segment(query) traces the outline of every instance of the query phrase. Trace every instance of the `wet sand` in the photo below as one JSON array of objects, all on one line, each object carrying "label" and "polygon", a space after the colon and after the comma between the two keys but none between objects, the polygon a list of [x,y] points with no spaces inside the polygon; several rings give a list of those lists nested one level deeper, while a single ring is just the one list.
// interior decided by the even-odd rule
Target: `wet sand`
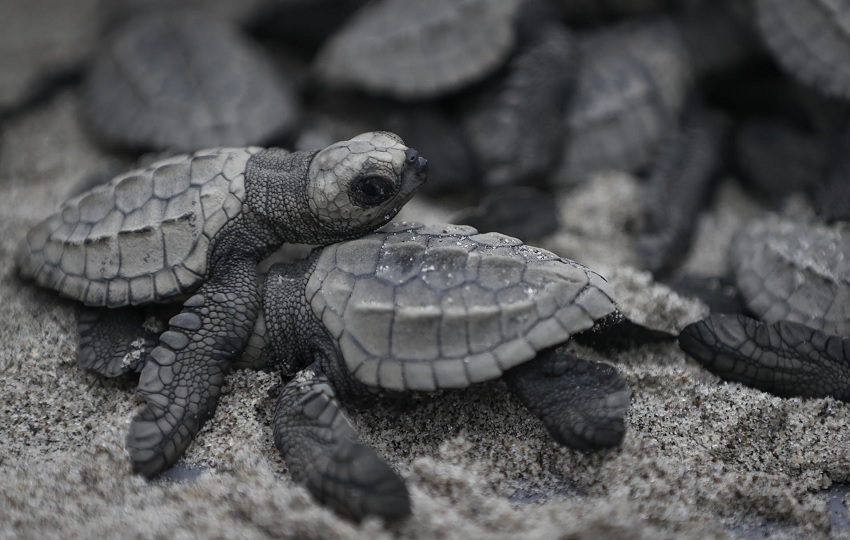
[{"label": "wet sand", "polygon": [[[12,255],[26,230],[82,185],[128,165],[114,158],[106,160],[76,124],[74,94],[63,93],[42,106],[6,124],[0,145],[0,432],[0,538],[44,538],[518,538],[850,538],[844,490],[823,491],[850,477],[850,406],[830,399],[783,399],[737,385],[724,383],[688,359],[673,343],[642,347],[601,358],[598,353],[570,346],[587,358],[612,362],[633,388],[625,440],[619,449],[589,453],[560,448],[499,381],[400,404],[380,403],[347,408],[364,439],[375,447],[407,481],[415,510],[409,520],[388,526],[376,519],[354,524],[315,504],[303,487],[293,484],[272,442],[269,420],[281,382],[275,373],[237,371],[230,374],[219,408],[174,471],[152,482],[132,475],[122,441],[138,403],[132,380],[108,381],[77,368],[73,303],[17,279]],[[706,307],[676,295],[629,266],[633,261],[628,238],[621,233],[635,181],[624,175],[603,175],[564,202],[564,227],[543,245],[599,269],[615,284],[623,309],[634,318],[672,331],[704,315]],[[763,211],[732,183],[722,187],[711,213],[702,219],[688,267],[714,272],[725,265],[725,246],[732,231]],[[447,214],[418,202],[405,217],[444,219]]]}]

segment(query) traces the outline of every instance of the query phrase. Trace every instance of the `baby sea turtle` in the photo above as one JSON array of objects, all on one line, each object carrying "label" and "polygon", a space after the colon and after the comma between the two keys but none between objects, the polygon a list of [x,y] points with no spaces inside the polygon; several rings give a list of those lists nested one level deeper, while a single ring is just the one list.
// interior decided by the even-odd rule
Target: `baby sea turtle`
[{"label": "baby sea turtle", "polygon": [[751,225],[737,237],[731,252],[739,289],[749,310],[762,320],[756,320],[743,315],[715,315],[686,327],[679,337],[680,346],[710,370],[723,377],[783,396],[826,397],[850,401],[850,290],[850,266],[846,257],[850,250],[850,240],[842,227],[829,227],[782,221],[768,220]]},{"label": "baby sea turtle", "polygon": [[690,85],[691,73],[687,49],[675,25],[667,18],[657,17],[651,19],[624,23],[583,36],[579,42],[580,57],[576,88],[565,114],[567,131],[561,164],[554,176],[555,183],[568,186],[583,181],[590,172],[605,169],[633,171],[649,163],[659,144],[677,123]]},{"label": "baby sea turtle", "polygon": [[[162,160],[146,168],[127,173],[66,202],[59,211],[32,229],[20,247],[19,263],[21,275],[89,306],[113,308],[158,302],[185,302],[145,361],[138,387],[146,403],[130,425],[127,443],[134,470],[150,478],[175,462],[215,409],[226,371],[247,345],[260,305],[255,265],[284,242],[326,244],[365,234],[389,221],[427,178],[427,161],[389,132],[370,132],[317,151],[299,152],[254,147],[206,150]],[[97,355],[113,346],[110,331],[98,327],[91,316],[80,319],[81,341],[79,356],[82,366],[110,375],[122,372],[121,358],[105,362]]]},{"label": "baby sea turtle", "polygon": [[629,326],[618,311],[607,281],[589,268],[497,233],[480,234],[470,226],[399,223],[388,226],[367,236],[314,251],[310,257],[292,265],[273,265],[263,285],[263,307],[269,339],[268,351],[285,375],[296,374],[281,392],[273,420],[274,439],[294,477],[304,482],[317,498],[344,513],[359,517],[371,514],[391,519],[406,515],[411,509],[404,483],[373,450],[359,442],[355,430],[344,415],[336,398],[383,392],[431,391],[462,388],[504,376],[512,392],[543,421],[556,442],[583,450],[618,445],[624,434],[624,414],[629,404],[630,388],[611,366],[584,361],[554,349],[576,334],[595,329]]},{"label": "baby sea turtle", "polygon": [[381,0],[369,4],[355,14],[342,29],[327,41],[317,55],[315,62],[316,74],[321,80],[334,86],[350,87],[407,100],[432,98],[449,93],[483,78],[506,61],[515,44],[514,20],[520,5],[520,0],[434,0],[430,2],[415,0]]},{"label": "baby sea turtle", "polygon": [[239,34],[238,29],[197,10],[179,9],[157,9],[130,18],[121,26],[93,62],[84,87],[83,110],[86,122],[97,137],[110,145],[133,148],[187,151],[216,146],[241,146],[266,143],[294,127],[297,114],[297,99],[294,89],[258,47]]}]

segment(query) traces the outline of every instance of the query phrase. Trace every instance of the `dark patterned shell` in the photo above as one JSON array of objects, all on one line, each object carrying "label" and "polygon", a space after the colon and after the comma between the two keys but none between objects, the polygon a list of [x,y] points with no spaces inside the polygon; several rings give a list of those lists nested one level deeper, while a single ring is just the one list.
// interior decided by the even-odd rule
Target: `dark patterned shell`
[{"label": "dark patterned shell", "polygon": [[361,9],[340,32],[330,39],[319,53],[314,67],[319,78],[332,85],[359,88],[373,93],[390,95],[404,99],[430,98],[450,92],[480,79],[500,66],[512,51],[515,42],[514,19],[520,2],[516,0],[434,0],[426,2],[419,0],[380,0]]},{"label": "dark patterned shell", "polygon": [[850,238],[843,228],[789,222],[760,222],[749,226],[734,240],[732,256],[738,286],[750,310],[767,322],[788,320],[804,324],[827,333],[842,336],[850,336]]},{"label": "dark patterned shell", "polygon": [[608,284],[601,276],[577,263],[560,258],[548,251],[523,245],[519,240],[496,233],[480,234],[473,227],[399,223],[363,238],[325,248],[305,291],[314,311],[337,342],[353,377],[366,384],[396,390],[428,390],[463,387],[498,377],[506,370],[533,358],[539,350],[565,342],[571,335],[589,329],[598,320],[617,311]]},{"label": "dark patterned shell", "polygon": [[187,151],[217,146],[242,146],[267,142],[272,137],[290,129],[295,123],[296,105],[294,92],[259,50],[226,24],[195,11],[170,9],[154,11],[131,19],[117,31],[114,38],[94,61],[85,86],[83,105],[86,119],[93,131],[108,144],[137,148]]},{"label": "dark patterned shell", "polygon": [[801,80],[820,89],[828,94],[845,98],[850,97],[850,0],[757,0],[757,18],[760,29],[769,49],[782,65],[786,69]]},{"label": "dark patterned shell", "polygon": [[245,196],[244,173],[247,161],[259,148],[203,150],[191,156],[180,156],[157,162],[147,168],[120,175],[110,182],[65,202],[59,211],[31,230],[21,246],[19,264],[22,275],[88,305],[115,307],[131,304],[141,304],[165,299],[191,291],[203,280],[207,270],[207,255],[218,231],[240,213]]},{"label": "dark patterned shell", "polygon": [[632,171],[647,164],[652,158],[659,143],[676,125],[690,81],[689,61],[686,49],[677,30],[668,19],[660,18],[654,20],[627,24],[584,37],[581,47],[581,58],[576,90],[566,114],[567,129],[566,144],[560,169],[556,174],[557,182],[568,185],[583,181],[590,172],[607,169]]}]

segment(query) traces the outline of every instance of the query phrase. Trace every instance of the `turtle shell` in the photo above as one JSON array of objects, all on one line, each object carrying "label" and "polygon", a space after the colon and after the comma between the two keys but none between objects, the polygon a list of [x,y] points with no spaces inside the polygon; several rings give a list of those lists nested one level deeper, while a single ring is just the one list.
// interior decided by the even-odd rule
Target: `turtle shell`
[{"label": "turtle shell", "polygon": [[291,129],[295,125],[297,110],[296,94],[288,81],[280,76],[272,63],[259,48],[241,35],[236,28],[198,11],[186,9],[160,9],[134,16],[122,25],[95,59],[84,86],[83,113],[89,127],[101,139],[111,145],[134,148],[186,151],[219,146],[241,146],[265,143]]},{"label": "turtle shell", "polygon": [[218,231],[230,220],[240,213],[245,196],[244,173],[248,159],[261,148],[254,147],[241,149],[214,149],[170,158],[122,175],[66,202],[59,211],[32,229],[21,246],[19,264],[22,275],[88,305],[113,307],[141,304],[167,299],[194,290],[206,276],[209,251]]},{"label": "turtle shell", "polygon": [[496,69],[507,59],[515,44],[514,19],[520,4],[518,0],[435,0],[428,2],[417,0],[383,0],[368,5],[356,13],[343,29],[329,40],[318,54],[315,65],[316,73],[322,80],[334,85],[351,87],[404,99],[425,99],[451,92],[482,78]]},{"label": "turtle shell", "polygon": [[848,16],[849,3],[845,0],[757,0],[757,22],[768,48],[783,67],[802,81],[818,88],[829,95],[844,98],[850,97],[850,23]]},{"label": "turtle shell", "polygon": [[434,390],[438,388],[459,388],[498,377],[508,369],[534,358],[540,350],[565,342],[571,335],[589,329],[600,319],[617,311],[606,279],[583,266],[499,233],[478,234],[476,229],[466,226],[398,223],[362,238],[330,246],[322,252],[305,290],[312,309],[334,339],[351,374],[364,384],[395,390]]},{"label": "turtle shell", "polygon": [[843,336],[850,336],[850,258],[850,238],[841,226],[829,227],[816,224],[807,224],[788,221],[766,220],[750,224],[737,235],[732,245],[730,253],[738,287],[749,309],[764,321],[772,323],[782,320],[797,322],[828,333]]}]

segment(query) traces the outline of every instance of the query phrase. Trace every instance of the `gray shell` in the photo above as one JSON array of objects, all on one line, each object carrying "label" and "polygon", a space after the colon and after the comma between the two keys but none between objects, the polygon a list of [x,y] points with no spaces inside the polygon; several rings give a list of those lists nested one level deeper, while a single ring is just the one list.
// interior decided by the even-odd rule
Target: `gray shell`
[{"label": "gray shell", "polygon": [[368,5],[355,14],[345,27],[328,41],[317,56],[315,67],[317,75],[324,81],[334,85],[354,87],[378,94],[385,94],[404,99],[418,99],[435,97],[455,90],[481,78],[498,68],[507,58],[515,45],[514,20],[520,2],[516,0],[435,0],[427,2],[419,0],[382,0]]},{"label": "gray shell", "polygon": [[207,271],[208,253],[218,231],[241,211],[245,197],[244,174],[248,159],[261,148],[254,147],[241,149],[213,149],[171,158],[157,162],[144,169],[129,172],[68,201],[58,211],[30,231],[22,245],[19,263],[22,275],[88,305],[113,307],[141,304],[165,299],[191,291],[201,282]]},{"label": "gray shell", "polygon": [[278,73],[260,49],[242,37],[235,28],[197,11],[168,9],[155,11],[132,18],[122,25],[94,62],[84,87],[83,108],[85,118],[94,133],[108,144],[136,148],[188,151],[218,146],[241,146],[264,143],[295,126],[297,104],[294,91]]},{"label": "gray shell", "polygon": [[583,181],[590,172],[607,169],[632,171],[649,163],[662,139],[675,128],[689,86],[690,74],[687,50],[675,26],[668,19],[658,18],[653,20],[626,24],[586,36],[581,44],[581,58],[575,93],[566,113],[566,144],[560,169],[555,175],[559,183],[568,185]]},{"label": "gray shell", "polygon": [[539,350],[565,342],[571,335],[591,328],[595,322],[617,310],[606,280],[578,263],[560,258],[548,251],[523,245],[519,240],[496,233],[480,234],[469,226],[398,223],[360,239],[330,246],[324,250],[306,287],[306,295],[316,316],[320,318],[333,338],[337,340],[346,365],[356,379],[368,385],[397,390],[433,390],[439,388],[458,388],[499,377],[503,372],[535,357]]},{"label": "gray shell", "polygon": [[848,2],[831,0],[760,0],[756,2],[758,25],[769,49],[784,68],[806,83],[814,86],[831,95],[846,98],[850,97],[850,28],[847,24]]},{"label": "gray shell", "polygon": [[850,239],[845,229],[790,222],[763,221],[749,226],[735,238],[731,253],[738,286],[747,305],[758,317],[767,322],[790,320],[839,336],[850,336]]}]

